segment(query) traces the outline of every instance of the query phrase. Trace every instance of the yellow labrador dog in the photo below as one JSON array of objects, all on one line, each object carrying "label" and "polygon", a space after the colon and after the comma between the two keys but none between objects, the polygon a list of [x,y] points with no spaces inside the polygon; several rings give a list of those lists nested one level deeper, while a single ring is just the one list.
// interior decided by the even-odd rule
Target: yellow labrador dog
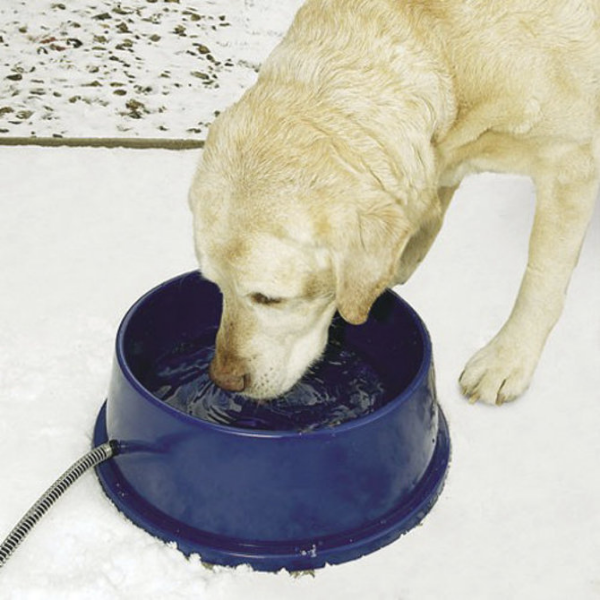
[{"label": "yellow labrador dog", "polygon": [[527,174],[536,182],[537,200],[527,268],[512,313],[498,334],[468,362],[459,382],[470,399],[498,404],[515,398],[528,387],[548,335],[558,319],[598,191],[600,164],[600,0],[308,0],[298,13],[287,35],[262,66],[257,83],[213,123],[190,193],[197,255],[202,273],[222,289],[224,304],[211,376],[219,386],[257,398],[269,398],[288,390],[322,353],[335,309],[351,324],[364,322],[375,299],[388,287],[406,281],[424,257],[437,234],[454,191],[465,175],[484,170]]}]

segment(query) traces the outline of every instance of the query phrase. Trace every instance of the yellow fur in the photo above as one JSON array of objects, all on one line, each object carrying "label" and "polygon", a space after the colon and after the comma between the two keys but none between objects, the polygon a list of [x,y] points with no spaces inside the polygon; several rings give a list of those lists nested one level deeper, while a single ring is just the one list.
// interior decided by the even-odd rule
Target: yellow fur
[{"label": "yellow fur", "polygon": [[[362,323],[372,302],[384,288],[406,280],[425,256],[439,230],[453,194],[464,175],[483,170],[517,172],[533,177],[538,198],[527,270],[511,316],[497,336],[468,363],[460,382],[470,399],[504,403],[526,390],[548,335],[559,315],[597,193],[600,167],[600,0],[420,0],[307,0],[285,37],[262,67],[257,84],[214,122],[190,193],[198,256],[202,270],[220,285],[226,301],[218,346],[214,380],[236,384],[253,397],[267,397],[287,390],[324,348],[328,323],[336,307],[349,322]],[[257,293],[281,300],[271,306],[254,306],[251,299]],[[301,290],[319,290],[309,298]]]}]

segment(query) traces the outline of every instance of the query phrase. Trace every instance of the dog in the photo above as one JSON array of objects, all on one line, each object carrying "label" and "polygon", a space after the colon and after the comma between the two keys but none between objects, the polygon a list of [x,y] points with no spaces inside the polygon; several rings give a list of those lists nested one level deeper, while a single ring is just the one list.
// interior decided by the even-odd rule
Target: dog
[{"label": "dog", "polygon": [[483,171],[508,172],[531,176],[536,188],[536,206],[527,266],[511,315],[495,337],[469,360],[458,381],[467,398],[497,405],[516,398],[528,388],[547,338],[561,313],[569,280],[577,260],[598,192],[600,167],[600,2],[596,0],[504,0],[500,3],[458,0],[306,0],[287,33],[261,67],[256,84],[212,123],[190,191],[196,254],[202,274],[221,288],[224,306],[209,374],[220,387],[261,400],[285,393],[320,356],[326,344],[329,325],[336,310],[351,324],[363,324],[374,301],[386,288],[405,282],[423,259],[439,231],[452,196],[465,175]]}]

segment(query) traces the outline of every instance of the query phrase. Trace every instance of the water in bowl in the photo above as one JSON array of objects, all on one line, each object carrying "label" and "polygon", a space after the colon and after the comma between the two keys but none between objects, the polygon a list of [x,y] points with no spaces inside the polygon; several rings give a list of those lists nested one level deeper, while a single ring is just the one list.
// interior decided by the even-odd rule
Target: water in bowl
[{"label": "water in bowl", "polygon": [[176,409],[198,418],[211,422],[241,428],[269,430],[290,430],[304,432],[326,427],[331,427],[373,412],[389,399],[384,386],[375,369],[355,350],[345,347],[337,340],[330,340],[322,359],[287,393],[268,401],[255,401],[238,394],[226,392],[215,385],[208,376],[208,367],[214,354],[213,337],[198,339],[179,345],[159,360],[151,370],[151,381],[144,382],[152,393]]}]

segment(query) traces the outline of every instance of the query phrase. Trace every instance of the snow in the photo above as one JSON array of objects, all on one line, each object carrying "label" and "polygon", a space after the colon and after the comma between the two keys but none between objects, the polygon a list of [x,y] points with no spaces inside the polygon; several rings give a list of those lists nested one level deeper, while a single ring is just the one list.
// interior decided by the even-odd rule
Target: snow
[{"label": "snow", "polygon": [[[296,578],[286,573],[256,573],[247,567],[207,569],[197,557],[188,558],[128,522],[105,497],[93,473],[88,473],[59,500],[0,572],[0,598],[8,600],[129,600],[133,598],[192,600],[306,600],[464,600],[600,599],[600,437],[596,431],[600,413],[600,206],[596,212],[570,288],[564,315],[550,338],[531,389],[518,402],[498,408],[466,403],[455,382],[468,357],[495,333],[509,313],[523,272],[534,205],[533,186],[526,178],[485,174],[465,181],[451,206],[444,229],[420,270],[398,291],[420,312],[433,338],[439,400],[449,421],[453,447],[452,464],[442,496],[422,525],[387,547],[361,559]],[[107,391],[116,329],[126,309],[145,291],[168,278],[195,267],[187,193],[198,151],[0,147],[0,540],[51,482],[90,447],[93,424]],[[27,0],[3,0],[0,6],[0,136],[205,137],[207,122],[255,79],[255,68],[281,36],[300,2],[237,0],[204,3],[130,0],[119,3],[39,1],[34,12]],[[123,41],[122,20],[132,32],[130,50],[115,48]],[[137,119],[126,105],[131,98],[144,104]],[[207,45],[220,65],[204,57],[194,44]],[[94,50],[93,35],[105,37],[104,50]],[[191,75],[195,71],[209,73],[209,82]],[[109,55],[131,62],[130,70]],[[92,19],[108,11],[112,19]],[[183,23],[186,36],[174,33]]]},{"label": "snow", "polygon": [[238,0],[194,2],[190,0],[126,0],[116,3],[102,3],[95,0],[80,0],[68,3],[57,0],[36,0],[34,11],[29,0],[2,0],[0,7],[0,134],[15,136],[195,138],[204,139],[208,125],[215,115],[255,81],[258,67],[286,30],[301,0]]},{"label": "snow", "polygon": [[[502,407],[470,406],[460,395],[455,381],[465,361],[500,325],[510,309],[524,265],[533,207],[533,188],[526,178],[482,174],[465,182],[450,209],[447,222],[429,256],[409,284],[397,290],[418,310],[430,329],[434,346],[439,398],[450,424],[454,452],[447,483],[440,499],[423,524],[383,550],[353,562],[317,571],[314,577],[256,573],[246,567],[206,569],[196,556],[190,560],[125,520],[103,494],[94,474],[86,474],[51,510],[0,572],[0,598],[17,600],[166,598],[211,600],[328,598],[393,600],[574,598],[590,600],[600,595],[600,473],[597,467],[600,444],[596,423],[600,417],[600,265],[600,212],[596,212],[571,287],[565,311],[548,344],[532,388],[517,402]],[[115,329],[128,306],[154,284],[195,267],[186,192],[198,155],[196,151],[0,148],[0,172],[2,179],[0,335],[0,534],[2,538],[51,482],[90,447],[92,427],[108,386]]]}]

